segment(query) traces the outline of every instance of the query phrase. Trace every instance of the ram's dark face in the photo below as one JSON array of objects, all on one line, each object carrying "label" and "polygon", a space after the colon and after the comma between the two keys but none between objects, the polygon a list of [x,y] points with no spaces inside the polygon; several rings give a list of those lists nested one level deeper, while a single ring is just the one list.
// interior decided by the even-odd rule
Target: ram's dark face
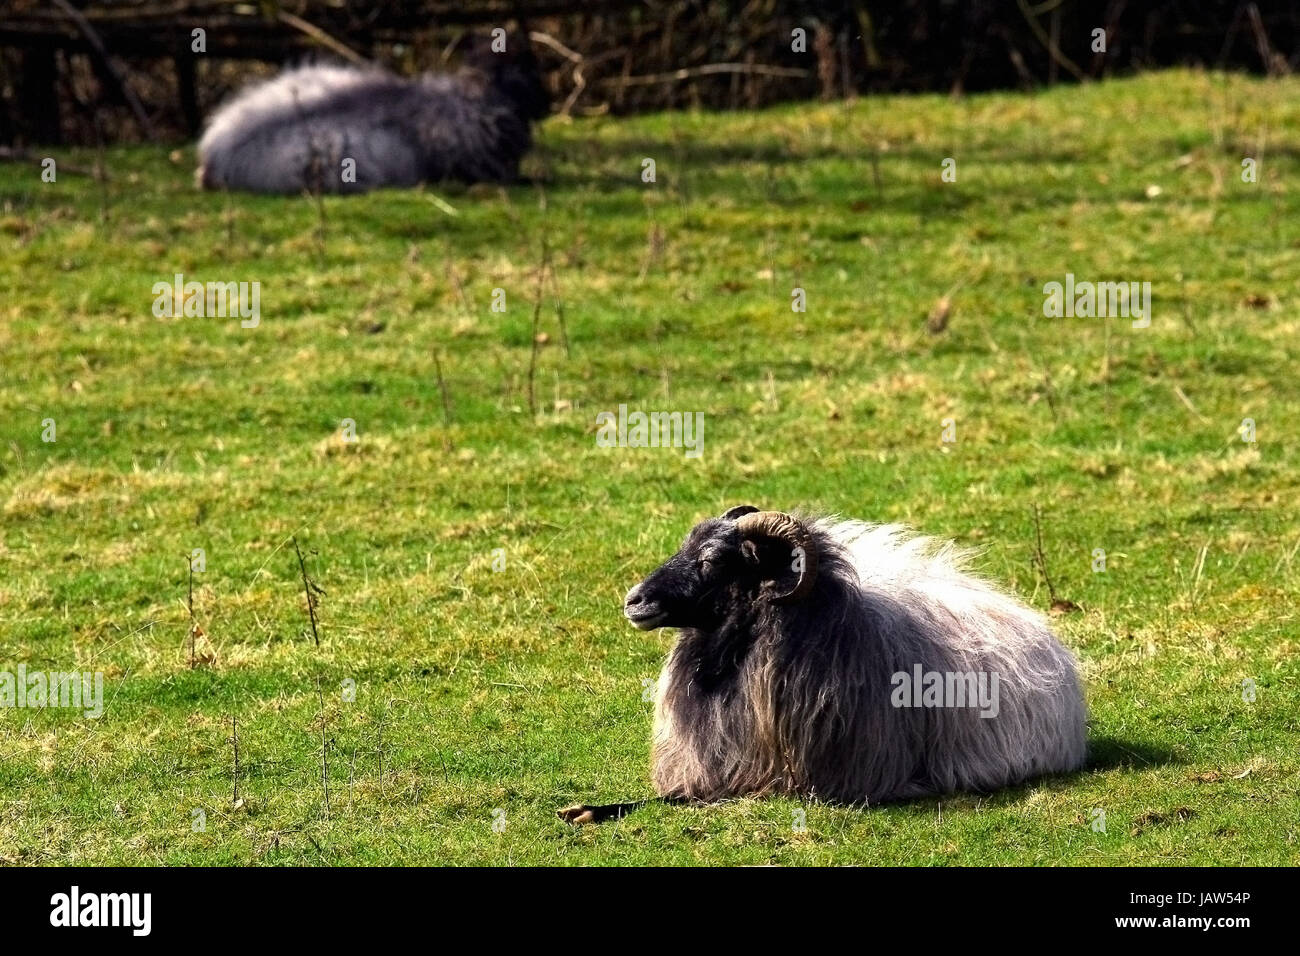
[{"label": "ram's dark face", "polygon": [[[792,541],[773,537],[758,528],[745,529],[747,522],[737,520],[760,512],[752,506],[739,506],[720,517],[699,523],[690,533],[680,550],[626,595],[624,613],[631,623],[643,630],[665,627],[712,629],[725,620],[741,600],[752,600],[766,581],[776,585],[776,600],[802,599],[816,572],[815,555],[810,557],[811,576],[792,569]],[[761,514],[794,522],[789,517],[769,512]]]},{"label": "ram's dark face", "polygon": [[741,540],[733,522],[715,519],[698,524],[691,532],[680,550],[628,593],[625,602],[624,614],[636,627],[645,630],[661,627],[701,627],[722,619],[731,597],[729,585],[735,581],[741,568]]},{"label": "ram's dark face", "polygon": [[539,62],[531,46],[528,33],[523,30],[514,30],[505,37],[504,49],[493,50],[493,40],[487,36],[473,40],[464,57],[464,64],[491,77],[495,86],[513,101],[528,119],[539,120],[549,115],[551,98],[543,78]]}]

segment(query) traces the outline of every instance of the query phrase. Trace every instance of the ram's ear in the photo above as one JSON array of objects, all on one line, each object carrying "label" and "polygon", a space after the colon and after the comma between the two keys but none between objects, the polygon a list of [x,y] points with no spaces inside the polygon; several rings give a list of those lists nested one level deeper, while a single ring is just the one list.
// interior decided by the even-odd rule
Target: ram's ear
[{"label": "ram's ear", "polygon": [[750,505],[740,505],[732,508],[721,516],[721,520],[735,520],[745,515],[758,512],[760,509]]}]

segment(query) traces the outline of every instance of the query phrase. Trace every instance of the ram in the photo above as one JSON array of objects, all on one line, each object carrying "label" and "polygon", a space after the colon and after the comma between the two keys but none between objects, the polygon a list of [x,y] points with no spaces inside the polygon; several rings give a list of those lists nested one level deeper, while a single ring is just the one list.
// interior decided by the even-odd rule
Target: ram
[{"label": "ram", "polygon": [[[637,628],[675,627],[680,630],[657,683],[652,749],[652,782],[661,798],[710,802],[732,797],[783,794],[843,803],[868,804],[964,790],[987,792],[1041,775],[1079,770],[1086,758],[1086,711],[1075,661],[1037,613],[963,570],[961,554],[898,528],[832,519],[810,520],[744,505],[694,527],[680,551],[628,593],[624,613]],[[561,819],[582,823],[622,814],[631,803],[560,810]],[[951,697],[954,686],[971,690]]]},{"label": "ram", "polygon": [[470,49],[463,69],[450,75],[430,74],[409,80],[376,68],[311,65],[289,70],[267,82],[247,88],[216,112],[200,141],[198,181],[204,188],[285,194],[303,192],[360,192],[383,186],[405,187],[444,180],[507,183],[517,178],[519,162],[532,143],[532,122],[548,114],[549,98],[527,39],[513,34],[501,53],[482,45]]}]

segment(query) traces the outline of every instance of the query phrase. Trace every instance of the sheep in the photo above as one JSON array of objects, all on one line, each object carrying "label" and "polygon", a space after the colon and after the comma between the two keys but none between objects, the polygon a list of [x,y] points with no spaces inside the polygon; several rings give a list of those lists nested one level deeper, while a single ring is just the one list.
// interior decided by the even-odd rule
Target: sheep
[{"label": "sheep", "polygon": [[203,188],[286,194],[305,191],[351,193],[384,186],[406,187],[444,180],[507,183],[517,179],[519,161],[532,143],[531,122],[546,116],[550,104],[535,58],[524,36],[507,37],[506,51],[497,53],[481,47],[471,49],[459,73],[406,79],[380,69],[324,65],[302,66],[244,90],[216,112],[200,141],[198,180]]},{"label": "sheep", "polygon": [[[1042,775],[1078,770],[1086,760],[1086,710],[1074,659],[1036,612],[962,570],[964,555],[897,527],[830,518],[806,519],[745,505],[695,526],[680,551],[627,594],[623,613],[639,629],[677,627],[680,632],[657,681],[652,746],[652,782],[661,799],[706,803],[734,797],[784,794],[836,803],[866,805],[958,791],[988,792]],[[621,815],[639,803],[559,810],[561,818],[577,824]]]}]

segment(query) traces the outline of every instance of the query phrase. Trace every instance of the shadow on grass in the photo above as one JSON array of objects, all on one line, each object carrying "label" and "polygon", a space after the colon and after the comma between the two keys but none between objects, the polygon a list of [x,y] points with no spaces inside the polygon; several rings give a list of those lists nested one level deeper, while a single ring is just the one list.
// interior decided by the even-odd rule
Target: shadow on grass
[{"label": "shadow on grass", "polygon": [[896,808],[916,815],[933,813],[936,799],[948,810],[972,808],[978,804],[995,807],[1019,803],[1033,790],[1063,791],[1075,786],[1081,776],[1093,772],[1120,769],[1135,769],[1168,765],[1177,762],[1169,749],[1127,741],[1112,737],[1094,737],[1089,740],[1088,759],[1084,767],[1075,772],[1041,776],[988,793],[965,791],[943,794],[933,794],[896,801],[887,801],[875,806]]},{"label": "shadow on grass", "polygon": [[[1077,772],[1042,776],[986,794],[970,791],[927,795],[867,805],[834,801],[823,801],[824,805],[841,809],[868,811],[887,807],[918,815],[931,814],[936,800],[952,810],[958,810],[985,802],[993,806],[1013,804],[1022,800],[1031,789],[1063,790],[1074,785],[1080,775],[1095,771],[1161,766],[1176,763],[1172,751],[1165,748],[1131,742],[1112,737],[1096,737],[1089,740],[1089,755],[1086,765]],[[556,811],[560,819],[575,824],[594,823],[620,819],[650,804],[674,805],[689,808],[704,809],[738,801],[726,800],[711,804],[651,797],[631,802],[602,805],[580,805]]]},{"label": "shadow on grass", "polygon": [[1172,751],[1164,748],[1130,742],[1111,737],[1090,737],[1088,760],[1083,772],[1128,768],[1153,767],[1176,763]]}]

